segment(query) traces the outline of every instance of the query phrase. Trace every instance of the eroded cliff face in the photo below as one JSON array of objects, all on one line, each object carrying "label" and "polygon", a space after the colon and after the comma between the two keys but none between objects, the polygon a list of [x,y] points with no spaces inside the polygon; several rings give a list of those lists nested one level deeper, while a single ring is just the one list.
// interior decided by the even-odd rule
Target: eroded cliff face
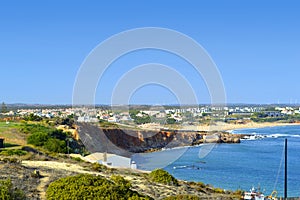
[{"label": "eroded cliff face", "polygon": [[239,143],[241,138],[240,135],[231,134],[226,132],[206,132],[184,131],[158,131],[160,132],[152,131],[139,131],[116,129],[102,129],[106,136],[111,142],[117,146],[135,153],[148,151],[165,148],[171,148],[183,146],[189,146],[198,145],[204,143]]},{"label": "eroded cliff face", "polygon": [[140,131],[127,129],[107,128],[100,128],[100,127],[85,123],[80,123],[78,131],[81,140],[90,152],[102,152],[106,151],[110,153],[113,153],[125,156],[129,156],[134,153],[138,153],[159,150],[163,148],[171,148],[183,146],[189,146],[196,145],[204,143],[239,143],[242,135],[232,134],[225,132],[207,132],[185,131],[178,131],[174,130],[170,131],[152,131],[144,130]]}]

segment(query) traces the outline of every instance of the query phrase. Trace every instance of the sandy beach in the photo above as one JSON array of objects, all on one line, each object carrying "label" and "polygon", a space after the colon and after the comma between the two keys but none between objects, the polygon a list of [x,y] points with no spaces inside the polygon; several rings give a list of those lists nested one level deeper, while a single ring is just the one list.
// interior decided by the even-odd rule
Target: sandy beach
[{"label": "sandy beach", "polygon": [[300,125],[300,123],[285,123],[273,122],[269,122],[261,123],[251,122],[240,124],[231,124],[222,122],[218,122],[212,125],[197,125],[185,126],[181,128],[185,130],[204,131],[226,131],[239,129],[252,128],[259,128],[268,127],[281,126]]},{"label": "sandy beach", "polygon": [[[226,131],[240,129],[257,128],[272,127],[279,126],[283,126],[300,125],[300,122],[294,123],[271,122],[265,122],[259,123],[251,121],[243,123],[239,123],[233,124],[235,123],[216,122],[212,124],[208,125],[209,124],[185,125],[176,125],[168,126],[167,128],[174,130],[180,130],[199,131]],[[160,130],[167,127],[165,127],[156,123],[146,123],[148,124],[139,125],[138,127],[143,130]],[[129,127],[136,128],[133,126],[127,126]]]}]

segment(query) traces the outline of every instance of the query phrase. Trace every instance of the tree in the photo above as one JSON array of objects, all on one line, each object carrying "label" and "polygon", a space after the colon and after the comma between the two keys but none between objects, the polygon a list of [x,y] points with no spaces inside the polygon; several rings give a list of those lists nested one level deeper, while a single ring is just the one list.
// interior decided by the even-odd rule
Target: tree
[{"label": "tree", "polygon": [[[27,139],[28,144],[32,144],[33,145],[42,147],[47,150],[52,152],[61,153],[66,153],[68,149],[67,148],[66,140],[68,139],[68,135],[64,132],[51,127],[47,127],[39,124],[24,124],[22,128],[21,129],[22,132],[30,134],[28,138]],[[74,140],[72,140],[72,142],[68,145],[75,148],[78,147],[78,143]],[[71,149],[71,152],[73,152],[73,149]]]},{"label": "tree", "polygon": [[49,151],[59,153],[67,153],[67,146],[65,141],[54,138],[49,138],[46,142],[45,141],[44,148],[48,150]]},{"label": "tree", "polygon": [[30,115],[24,117],[24,120],[29,121],[41,121],[42,119],[43,118],[39,116],[32,113],[28,114]]},{"label": "tree", "polygon": [[167,118],[166,123],[169,124],[175,124],[176,122],[177,121],[173,118]]},{"label": "tree", "polygon": [[27,140],[28,143],[31,144],[35,145],[36,146],[43,146],[48,141],[49,137],[49,133],[45,132],[35,132],[29,136]]},{"label": "tree", "polygon": [[2,102],[1,111],[1,113],[6,113],[7,111],[7,107],[5,103],[6,102]]}]

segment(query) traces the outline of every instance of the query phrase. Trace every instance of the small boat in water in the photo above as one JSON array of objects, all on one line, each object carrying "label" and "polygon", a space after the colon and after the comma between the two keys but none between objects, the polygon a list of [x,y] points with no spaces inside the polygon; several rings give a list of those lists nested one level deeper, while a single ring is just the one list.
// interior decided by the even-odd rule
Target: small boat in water
[{"label": "small boat in water", "polygon": [[174,166],[173,169],[194,169],[199,170],[202,169],[198,166],[192,165],[187,166],[185,165],[183,166]]},{"label": "small boat in water", "polygon": [[245,192],[243,196],[243,199],[246,200],[264,200],[265,198],[264,194],[261,192],[260,191],[260,190],[253,187],[252,188],[249,192]]},{"label": "small boat in water", "polygon": [[247,200],[278,200],[277,195],[277,191],[274,190],[271,194],[272,195],[266,196],[261,192],[260,191],[259,189],[255,189],[254,187],[249,191],[251,192],[245,192],[242,198],[242,199]]},{"label": "small boat in water", "polygon": [[[275,189],[271,194],[271,195],[265,197],[263,193],[261,193],[259,189],[257,191],[253,186],[252,189],[251,188],[250,192],[245,192],[242,198],[245,200],[278,200],[277,195],[278,193]],[[285,160],[284,169],[284,199],[287,199],[287,162],[287,139],[285,139],[284,150],[284,162]],[[281,163],[280,165],[279,169],[280,171]],[[276,182],[277,184],[277,179]],[[278,173],[279,175],[279,172]],[[278,177],[277,178],[278,180]],[[275,185],[276,187],[276,184]]]}]

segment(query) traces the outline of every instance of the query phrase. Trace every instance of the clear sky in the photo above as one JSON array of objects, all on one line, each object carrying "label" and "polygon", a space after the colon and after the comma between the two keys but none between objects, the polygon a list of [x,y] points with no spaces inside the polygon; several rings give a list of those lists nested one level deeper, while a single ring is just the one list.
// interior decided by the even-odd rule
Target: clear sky
[{"label": "clear sky", "polygon": [[[158,0],[146,1],[28,1],[0,1],[0,65],[1,69],[0,86],[0,100],[9,103],[21,103],[68,104],[72,103],[72,92],[77,73],[83,61],[92,49],[102,41],[115,34],[130,29],[142,27],[162,27],[176,30],[190,36],[205,48],[216,64],[222,76],[227,94],[227,102],[232,103],[300,103],[299,81],[300,69],[300,1],[251,0],[247,1],[216,1],[212,0],[202,1],[164,1]],[[118,60],[100,83],[97,91],[96,102],[106,104],[110,102],[110,93],[119,77],[128,70],[137,65],[152,62],[156,62],[173,66],[183,74],[193,83],[192,71],[188,70],[185,62],[174,56],[161,52],[148,50],[129,55]],[[176,103],[174,95],[165,88],[155,85],[149,85],[136,91],[132,97],[131,103],[161,104]],[[193,87],[199,89],[198,96],[201,102],[205,103],[209,102],[209,96],[204,83]]]}]

